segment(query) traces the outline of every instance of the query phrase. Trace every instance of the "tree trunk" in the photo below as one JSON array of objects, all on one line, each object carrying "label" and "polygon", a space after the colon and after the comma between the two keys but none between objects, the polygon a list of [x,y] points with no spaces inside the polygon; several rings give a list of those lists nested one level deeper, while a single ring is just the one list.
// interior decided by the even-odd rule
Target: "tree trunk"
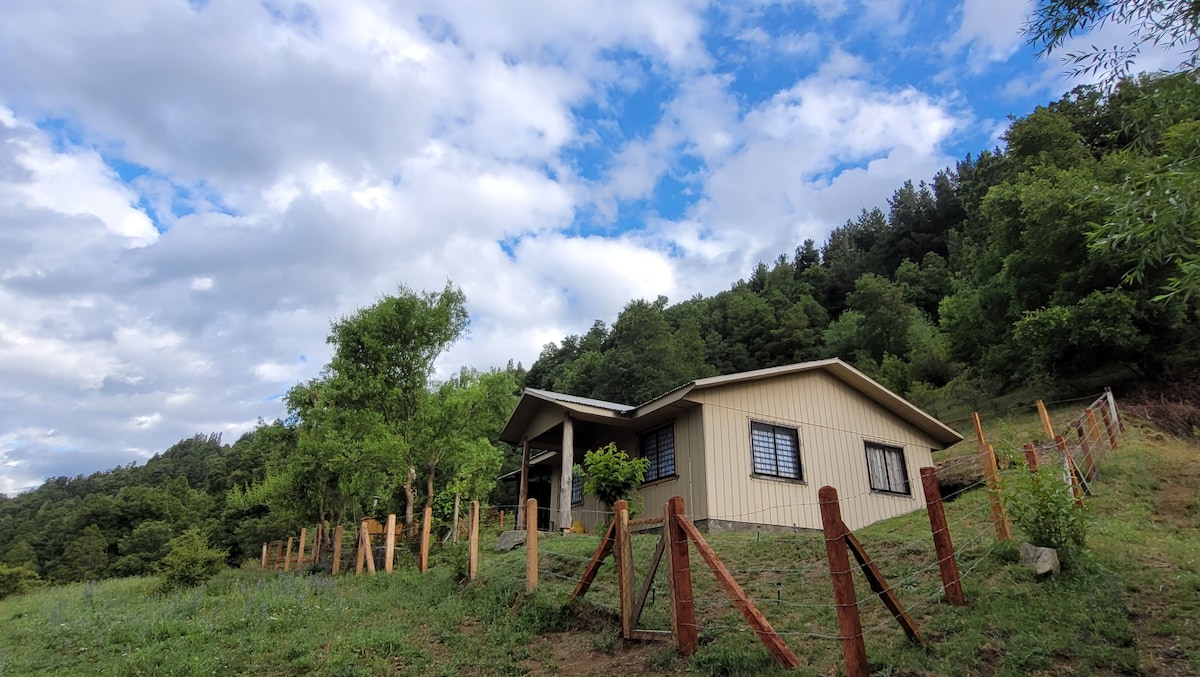
[{"label": "tree trunk", "polygon": [[434,498],[434,488],[436,468],[436,463],[431,462],[429,465],[429,471],[427,477],[427,498],[425,507],[432,507]]},{"label": "tree trunk", "polygon": [[405,513],[404,517],[406,533],[411,534],[413,527],[415,494],[413,488],[413,483],[415,479],[415,472],[410,467],[406,481],[403,487],[406,498]]}]

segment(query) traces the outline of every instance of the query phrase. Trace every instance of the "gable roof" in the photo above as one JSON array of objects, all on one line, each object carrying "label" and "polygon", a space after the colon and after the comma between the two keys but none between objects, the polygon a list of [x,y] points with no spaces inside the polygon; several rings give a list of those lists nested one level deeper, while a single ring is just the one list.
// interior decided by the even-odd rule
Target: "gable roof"
[{"label": "gable roof", "polygon": [[515,444],[521,442],[518,438],[535,413],[539,402],[550,402],[576,413],[628,421],[633,421],[686,398],[692,392],[733,384],[819,370],[826,372],[888,411],[947,446],[963,440],[962,435],[840,359],[834,358],[699,379],[683,384],[641,405],[633,406],[529,388],[524,390],[520,401],[501,432],[500,440]]}]

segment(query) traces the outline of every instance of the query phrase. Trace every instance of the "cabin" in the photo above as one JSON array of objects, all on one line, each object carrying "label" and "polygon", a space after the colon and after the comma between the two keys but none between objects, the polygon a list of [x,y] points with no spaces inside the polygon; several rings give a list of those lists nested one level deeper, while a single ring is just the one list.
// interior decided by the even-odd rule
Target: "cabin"
[{"label": "cabin", "polygon": [[499,438],[524,450],[519,478],[522,507],[527,497],[538,499],[538,528],[546,530],[573,529],[592,533],[605,519],[605,506],[583,493],[580,479],[571,470],[587,452],[612,442],[633,457],[647,458],[650,467],[639,490],[647,514],[656,515],[671,496],[683,496],[686,512],[699,527],[708,531],[751,529],[782,531],[821,529],[817,490],[826,484],[838,488],[844,522],[852,529],[925,507],[918,468],[933,465],[932,453],[962,440],[962,435],[837,358],[694,380],[641,405],[621,404],[526,388]]}]

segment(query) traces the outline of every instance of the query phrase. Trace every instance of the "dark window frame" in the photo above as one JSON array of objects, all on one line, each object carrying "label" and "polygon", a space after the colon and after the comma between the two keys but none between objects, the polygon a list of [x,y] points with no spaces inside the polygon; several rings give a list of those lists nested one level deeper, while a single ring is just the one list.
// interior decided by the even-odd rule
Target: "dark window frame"
[{"label": "dark window frame", "polygon": [[571,499],[572,506],[576,506],[582,504],[584,500],[584,491],[583,487],[584,483],[583,477],[579,473],[573,469],[572,472]]},{"label": "dark window frame", "polygon": [[[750,420],[750,445],[752,476],[796,482],[804,482],[801,442],[798,427],[777,424],[764,421]],[[792,449],[781,448],[781,437],[791,444]]]},{"label": "dark window frame", "polygon": [[[665,424],[646,431],[638,435],[638,444],[640,456],[650,461],[642,484],[652,483],[677,476],[675,439],[674,432],[674,420]],[[669,441],[669,447],[663,443]]]},{"label": "dark window frame", "polygon": [[[912,496],[912,488],[907,468],[907,460],[904,447],[864,439],[864,448],[867,464],[868,482],[871,490],[875,492],[900,496]],[[873,471],[872,451],[877,451],[880,466],[877,470]],[[889,462],[889,456],[897,456],[900,464],[894,465]],[[882,476],[885,486],[877,486],[876,476]],[[897,489],[895,484],[898,478],[903,490]],[[900,478],[892,477],[897,469],[899,472]]]}]

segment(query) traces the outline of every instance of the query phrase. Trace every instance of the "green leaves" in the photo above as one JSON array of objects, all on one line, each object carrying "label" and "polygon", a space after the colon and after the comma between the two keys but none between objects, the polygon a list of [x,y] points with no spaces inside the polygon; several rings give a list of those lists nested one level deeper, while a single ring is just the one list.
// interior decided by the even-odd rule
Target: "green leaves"
[{"label": "green leaves", "polygon": [[1005,480],[1003,491],[1009,516],[1034,545],[1057,549],[1067,562],[1074,553],[1085,546],[1087,523],[1085,509],[1076,502],[1064,477],[1065,470],[1061,467],[1046,466],[1039,469],[1037,473],[1019,473]]},{"label": "green leaves", "polygon": [[575,469],[584,477],[584,491],[610,506],[619,500],[630,500],[635,496],[638,485],[643,483],[649,460],[643,458],[631,459],[625,452],[618,449],[613,442],[603,447],[586,452],[583,466]]}]

